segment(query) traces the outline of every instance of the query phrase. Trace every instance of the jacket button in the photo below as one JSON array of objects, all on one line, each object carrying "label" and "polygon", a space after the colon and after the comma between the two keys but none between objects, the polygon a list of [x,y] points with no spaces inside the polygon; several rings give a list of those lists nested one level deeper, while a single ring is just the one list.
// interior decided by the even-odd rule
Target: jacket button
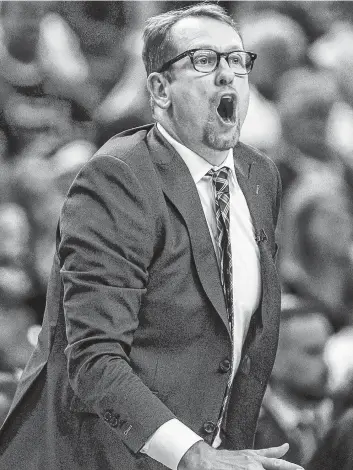
[{"label": "jacket button", "polygon": [[213,422],[209,421],[208,421],[203,424],[203,429],[205,433],[210,434],[214,432],[216,428],[215,424]]},{"label": "jacket button", "polygon": [[103,416],[104,420],[109,423],[111,421],[112,417],[112,413],[110,411],[106,411]]},{"label": "jacket button", "polygon": [[231,361],[227,358],[226,358],[222,360],[219,365],[219,371],[223,373],[228,373],[231,367]]},{"label": "jacket button", "polygon": [[118,423],[118,420],[114,415],[110,421],[111,426],[113,427],[117,427]]}]

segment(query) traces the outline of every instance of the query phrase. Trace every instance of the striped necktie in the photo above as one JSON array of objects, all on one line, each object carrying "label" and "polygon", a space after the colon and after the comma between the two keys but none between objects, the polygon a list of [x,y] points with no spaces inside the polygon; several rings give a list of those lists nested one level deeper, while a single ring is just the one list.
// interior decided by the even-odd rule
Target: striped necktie
[{"label": "striped necktie", "polygon": [[233,321],[233,287],[232,264],[231,239],[230,236],[230,211],[229,174],[230,168],[223,167],[216,171],[212,169],[206,174],[212,177],[213,185],[215,194],[216,214],[217,236],[217,244],[219,249],[221,282],[224,293],[228,315],[228,320],[232,331]]},{"label": "striped necktie", "polygon": [[232,340],[232,351],[231,372],[229,376],[225,393],[216,428],[216,431],[213,437],[213,445],[219,446],[219,435],[229,401],[232,384],[234,377],[233,363],[234,347],[233,338],[234,322],[233,299],[232,253],[231,250],[230,225],[230,204],[229,179],[229,174],[230,168],[224,167],[216,171],[212,169],[206,174],[212,177],[215,197],[216,211],[217,241],[220,257],[220,266],[221,282],[225,298],[228,317]]}]

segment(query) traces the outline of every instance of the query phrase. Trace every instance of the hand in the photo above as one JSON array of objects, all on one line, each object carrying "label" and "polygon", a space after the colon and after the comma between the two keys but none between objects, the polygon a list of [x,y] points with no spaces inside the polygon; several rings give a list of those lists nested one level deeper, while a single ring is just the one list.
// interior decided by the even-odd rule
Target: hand
[{"label": "hand", "polygon": [[241,450],[237,451],[219,450],[213,448],[203,441],[199,441],[192,446],[185,454],[178,465],[178,470],[304,470],[299,465],[291,463],[280,458],[289,450],[289,444],[284,444],[278,447],[255,450]]}]

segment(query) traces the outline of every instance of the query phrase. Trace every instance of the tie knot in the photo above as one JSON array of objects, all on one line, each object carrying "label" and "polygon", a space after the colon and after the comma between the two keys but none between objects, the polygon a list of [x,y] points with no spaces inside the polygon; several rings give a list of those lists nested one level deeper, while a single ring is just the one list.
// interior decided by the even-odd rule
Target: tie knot
[{"label": "tie knot", "polygon": [[210,176],[214,179],[223,179],[228,180],[230,168],[225,166],[217,170],[211,169],[207,172],[206,176]]},{"label": "tie knot", "polygon": [[217,170],[212,169],[208,171],[207,175],[212,177],[214,185],[215,185],[216,191],[217,194],[224,193],[229,193],[229,181],[228,181],[230,169],[227,167],[223,167]]}]

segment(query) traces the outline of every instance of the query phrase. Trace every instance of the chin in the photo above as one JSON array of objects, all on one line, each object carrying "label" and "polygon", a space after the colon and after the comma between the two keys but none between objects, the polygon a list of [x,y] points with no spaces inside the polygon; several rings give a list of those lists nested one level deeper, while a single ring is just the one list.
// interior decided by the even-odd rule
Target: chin
[{"label": "chin", "polygon": [[220,132],[216,132],[214,128],[210,131],[206,133],[205,132],[204,143],[214,150],[222,151],[227,150],[234,147],[238,143],[240,136],[240,130],[238,126],[236,127],[226,134]]}]

